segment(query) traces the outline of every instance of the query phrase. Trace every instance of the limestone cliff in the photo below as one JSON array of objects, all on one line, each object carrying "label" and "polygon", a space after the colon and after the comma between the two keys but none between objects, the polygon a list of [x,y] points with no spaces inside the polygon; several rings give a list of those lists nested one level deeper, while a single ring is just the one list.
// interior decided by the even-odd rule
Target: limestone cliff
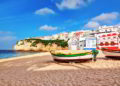
[{"label": "limestone cliff", "polygon": [[15,50],[28,51],[44,51],[59,50],[67,50],[68,48],[68,46],[67,41],[61,40],[48,40],[34,39],[24,39],[26,40],[22,40],[18,41],[14,47]]}]

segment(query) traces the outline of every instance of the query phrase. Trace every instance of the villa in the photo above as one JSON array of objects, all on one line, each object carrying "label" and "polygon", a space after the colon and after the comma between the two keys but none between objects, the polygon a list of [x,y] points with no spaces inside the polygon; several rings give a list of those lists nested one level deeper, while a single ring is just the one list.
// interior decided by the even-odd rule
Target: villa
[{"label": "villa", "polygon": [[116,49],[120,48],[120,33],[118,32],[112,32],[108,33],[101,33],[97,34],[97,49],[107,48],[110,49]]},{"label": "villa", "polygon": [[97,29],[97,33],[101,33],[112,32],[118,32],[120,30],[120,26],[108,26],[104,25],[106,26],[101,26]]},{"label": "villa", "polygon": [[62,40],[66,40],[67,42],[68,38],[68,33],[63,33],[59,34],[59,39]]},{"label": "villa", "polygon": [[69,49],[72,50],[91,50],[96,49],[96,37],[94,37],[93,33],[91,36],[90,34],[85,37],[83,37],[83,32],[81,37],[80,33],[79,35],[77,34],[76,36],[76,32],[73,37],[68,41]]}]

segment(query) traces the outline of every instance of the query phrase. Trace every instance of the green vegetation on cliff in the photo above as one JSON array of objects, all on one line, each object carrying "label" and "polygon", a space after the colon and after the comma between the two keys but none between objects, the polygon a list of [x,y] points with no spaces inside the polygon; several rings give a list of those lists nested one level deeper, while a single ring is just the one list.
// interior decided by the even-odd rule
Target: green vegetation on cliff
[{"label": "green vegetation on cliff", "polygon": [[31,46],[36,47],[37,47],[37,44],[41,43],[45,45],[45,46],[55,44],[58,46],[64,47],[68,47],[68,45],[67,41],[61,40],[48,40],[34,39],[24,39],[26,40],[21,40],[24,41],[32,43],[31,44]]}]

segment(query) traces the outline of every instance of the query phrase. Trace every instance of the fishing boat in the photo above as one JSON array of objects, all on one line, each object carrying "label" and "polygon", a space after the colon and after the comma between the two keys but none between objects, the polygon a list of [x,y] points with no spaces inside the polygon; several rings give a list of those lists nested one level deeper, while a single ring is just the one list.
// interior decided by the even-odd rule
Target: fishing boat
[{"label": "fishing boat", "polygon": [[91,59],[95,56],[94,55],[92,50],[58,50],[56,51],[51,51],[51,53],[53,57],[54,61],[65,62],[72,62],[70,61],[80,62],[84,61],[93,60]]},{"label": "fishing boat", "polygon": [[104,53],[105,57],[110,58],[116,59],[120,59],[120,49],[109,49],[103,48],[102,51]]}]

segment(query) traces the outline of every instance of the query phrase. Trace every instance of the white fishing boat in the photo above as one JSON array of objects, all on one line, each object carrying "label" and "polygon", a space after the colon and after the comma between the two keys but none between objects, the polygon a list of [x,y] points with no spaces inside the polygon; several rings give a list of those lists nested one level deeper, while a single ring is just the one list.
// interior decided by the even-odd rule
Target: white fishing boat
[{"label": "white fishing boat", "polygon": [[53,58],[55,61],[66,62],[75,61],[76,62],[81,61],[85,61],[92,60],[93,56],[93,54],[92,50],[58,50],[56,51],[51,51],[51,53],[53,57]]},{"label": "white fishing boat", "polygon": [[103,54],[104,52],[105,57],[116,59],[120,59],[120,49],[113,49],[115,50],[111,49],[110,50],[108,49],[102,49]]}]

